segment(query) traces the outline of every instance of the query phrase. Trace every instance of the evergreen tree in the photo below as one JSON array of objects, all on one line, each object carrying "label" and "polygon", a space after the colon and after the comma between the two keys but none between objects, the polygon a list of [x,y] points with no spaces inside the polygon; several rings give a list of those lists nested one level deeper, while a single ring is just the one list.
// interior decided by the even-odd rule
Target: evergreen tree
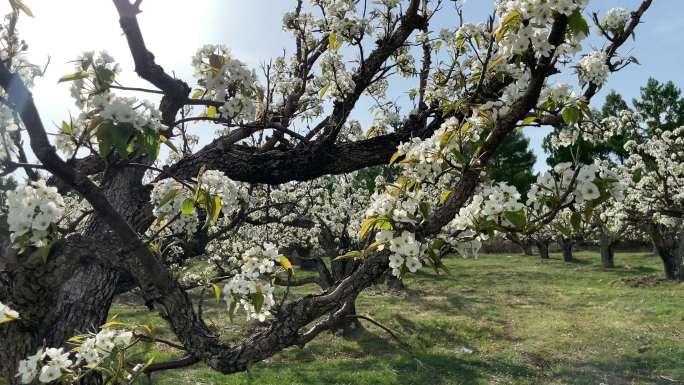
[{"label": "evergreen tree", "polygon": [[522,131],[514,131],[505,139],[497,150],[491,162],[492,166],[489,175],[492,179],[498,182],[505,182],[516,187],[521,194],[525,194],[529,190],[529,186],[534,182],[536,178],[533,172],[533,167],[536,161],[536,157],[529,147],[529,140],[523,135]]}]

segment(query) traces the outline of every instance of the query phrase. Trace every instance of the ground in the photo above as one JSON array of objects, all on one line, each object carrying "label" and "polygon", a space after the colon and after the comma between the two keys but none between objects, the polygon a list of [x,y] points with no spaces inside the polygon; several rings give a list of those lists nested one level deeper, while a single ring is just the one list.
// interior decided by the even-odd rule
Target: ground
[{"label": "ground", "polygon": [[[373,288],[360,297],[357,307],[359,313],[371,317],[395,332],[408,348],[394,340],[383,330],[366,322],[366,329],[351,340],[329,334],[322,335],[304,348],[292,348],[267,361],[255,364],[249,372],[225,376],[212,371],[202,364],[189,368],[155,374],[140,384],[327,384],[476,384],[663,385],[684,384],[684,285],[640,277],[660,275],[661,267],[658,258],[648,253],[616,253],[616,269],[602,271],[596,252],[577,253],[577,263],[563,263],[556,254],[550,262],[523,255],[485,255],[475,259],[448,258],[449,275],[435,275],[426,269],[407,281],[408,291],[391,293],[384,286]],[[205,303],[205,319],[218,325],[222,335],[237,338],[244,332],[244,320],[229,321],[224,305],[209,298]],[[111,310],[121,319],[154,325],[162,337],[173,338],[158,317],[149,315],[142,306],[119,304]],[[152,352],[158,362],[180,355],[169,349]],[[298,291],[312,291],[314,286]]]}]

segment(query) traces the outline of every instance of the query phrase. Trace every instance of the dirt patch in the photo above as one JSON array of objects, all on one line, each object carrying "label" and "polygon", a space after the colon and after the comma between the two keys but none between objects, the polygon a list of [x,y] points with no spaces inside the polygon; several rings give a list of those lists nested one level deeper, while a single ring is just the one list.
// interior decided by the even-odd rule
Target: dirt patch
[{"label": "dirt patch", "polygon": [[638,288],[647,288],[673,284],[674,282],[660,275],[648,275],[644,276],[630,277],[623,278],[617,281],[629,287]]}]

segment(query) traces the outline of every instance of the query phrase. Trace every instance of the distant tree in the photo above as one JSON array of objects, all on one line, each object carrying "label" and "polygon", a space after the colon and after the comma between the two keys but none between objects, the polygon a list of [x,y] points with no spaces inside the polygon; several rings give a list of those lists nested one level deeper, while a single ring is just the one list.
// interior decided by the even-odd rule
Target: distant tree
[{"label": "distant tree", "polygon": [[657,128],[668,130],[684,125],[684,98],[681,97],[681,90],[671,80],[666,83],[661,83],[655,79],[649,78],[646,85],[641,88],[640,99],[633,99],[632,102],[636,111],[644,115],[647,125],[650,130]]},{"label": "distant tree", "polygon": [[518,130],[510,134],[502,143],[493,157],[489,177],[495,181],[500,182],[505,182],[516,187],[521,194],[525,195],[536,178],[534,174],[533,167],[537,159],[529,146],[529,139],[524,136],[522,132]]}]

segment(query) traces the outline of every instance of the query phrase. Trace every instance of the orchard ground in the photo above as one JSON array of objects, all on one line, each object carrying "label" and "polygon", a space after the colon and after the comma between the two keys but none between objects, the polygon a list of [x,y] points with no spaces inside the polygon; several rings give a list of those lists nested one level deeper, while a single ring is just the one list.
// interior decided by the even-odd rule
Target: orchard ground
[{"label": "orchard ground", "polygon": [[[246,373],[224,376],[199,364],[189,368],[152,374],[151,379],[141,379],[138,383],[171,384],[450,384],[574,384],[609,385],[684,384],[684,285],[656,280],[662,274],[660,260],[650,253],[616,253],[616,269],[602,271],[596,252],[576,253],[577,263],[564,263],[557,254],[549,262],[522,255],[485,255],[475,259],[449,258],[446,262],[451,274],[438,276],[425,269],[407,281],[407,291],[391,292],[383,285],[364,291],[357,303],[357,313],[371,317],[395,332],[407,347],[393,339],[383,330],[363,320],[365,329],[351,340],[327,333],[302,349],[292,348],[264,362],[256,364]],[[206,292],[204,318],[218,327],[222,336],[244,337],[245,330],[256,326],[238,318],[231,323],[223,302],[218,303]],[[155,326],[161,338],[173,338],[163,321],[147,312],[143,306],[122,301],[110,311],[121,319]],[[158,362],[181,356],[180,352],[169,348],[151,352]],[[315,286],[295,289],[295,295],[313,291]]]}]

